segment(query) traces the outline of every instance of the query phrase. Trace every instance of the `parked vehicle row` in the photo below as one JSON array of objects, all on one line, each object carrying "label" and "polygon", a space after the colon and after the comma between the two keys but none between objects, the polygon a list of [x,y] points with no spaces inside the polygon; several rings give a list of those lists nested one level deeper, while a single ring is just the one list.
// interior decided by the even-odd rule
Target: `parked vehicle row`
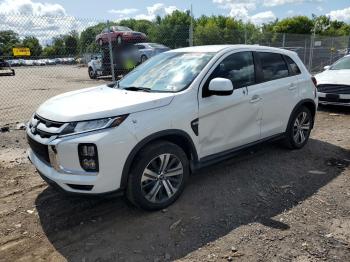
[{"label": "parked vehicle row", "polygon": [[43,66],[47,65],[66,64],[76,64],[76,59],[74,58],[56,58],[52,59],[10,59],[6,61],[13,67],[22,66]]},{"label": "parked vehicle row", "polygon": [[33,115],[28,125],[27,136],[30,147],[28,151],[29,158],[40,174],[49,184],[69,192],[92,195],[124,191],[129,200],[137,206],[149,210],[157,210],[169,206],[182,194],[190,172],[230,157],[252,146],[271,140],[281,139],[291,149],[299,149],[305,146],[313,126],[318,104],[315,79],[309,73],[296,53],[291,51],[268,47],[241,45],[217,45],[190,47],[167,51],[151,58],[116,83],[75,91],[57,96],[42,104]]}]

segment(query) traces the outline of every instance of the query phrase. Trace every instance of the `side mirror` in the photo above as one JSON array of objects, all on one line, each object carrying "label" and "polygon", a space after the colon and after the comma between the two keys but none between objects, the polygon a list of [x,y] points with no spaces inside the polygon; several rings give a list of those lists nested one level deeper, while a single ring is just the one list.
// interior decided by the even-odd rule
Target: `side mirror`
[{"label": "side mirror", "polygon": [[233,92],[233,85],[231,81],[231,80],[224,78],[215,78],[211,80],[209,84],[209,91],[210,95],[224,96],[231,95]]},{"label": "side mirror", "polygon": [[330,69],[331,66],[327,65],[328,66],[324,66],[324,70],[326,70]]}]

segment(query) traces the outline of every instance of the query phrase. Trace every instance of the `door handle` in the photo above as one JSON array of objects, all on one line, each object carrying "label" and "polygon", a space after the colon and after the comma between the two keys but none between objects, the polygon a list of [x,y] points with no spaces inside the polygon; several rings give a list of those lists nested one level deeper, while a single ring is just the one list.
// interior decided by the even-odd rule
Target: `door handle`
[{"label": "door handle", "polygon": [[297,87],[297,85],[293,83],[289,85],[288,90],[295,90]]},{"label": "door handle", "polygon": [[251,98],[250,103],[254,103],[258,102],[263,98],[259,97],[261,96],[255,95]]}]

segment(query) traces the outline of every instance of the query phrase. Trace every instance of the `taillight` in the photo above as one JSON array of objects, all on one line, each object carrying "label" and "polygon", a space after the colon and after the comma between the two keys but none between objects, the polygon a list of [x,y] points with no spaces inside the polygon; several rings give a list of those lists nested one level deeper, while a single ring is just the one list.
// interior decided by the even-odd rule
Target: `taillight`
[{"label": "taillight", "polygon": [[313,76],[312,75],[311,79],[315,86],[316,88],[317,86],[317,81],[315,77]]}]

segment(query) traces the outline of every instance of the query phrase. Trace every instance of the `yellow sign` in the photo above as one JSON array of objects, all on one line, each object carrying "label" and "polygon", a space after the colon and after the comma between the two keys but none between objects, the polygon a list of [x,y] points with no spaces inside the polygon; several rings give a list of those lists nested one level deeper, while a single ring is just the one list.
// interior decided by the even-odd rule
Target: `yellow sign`
[{"label": "yellow sign", "polygon": [[28,56],[32,55],[30,53],[30,49],[28,48],[13,48],[13,52],[14,56]]}]

